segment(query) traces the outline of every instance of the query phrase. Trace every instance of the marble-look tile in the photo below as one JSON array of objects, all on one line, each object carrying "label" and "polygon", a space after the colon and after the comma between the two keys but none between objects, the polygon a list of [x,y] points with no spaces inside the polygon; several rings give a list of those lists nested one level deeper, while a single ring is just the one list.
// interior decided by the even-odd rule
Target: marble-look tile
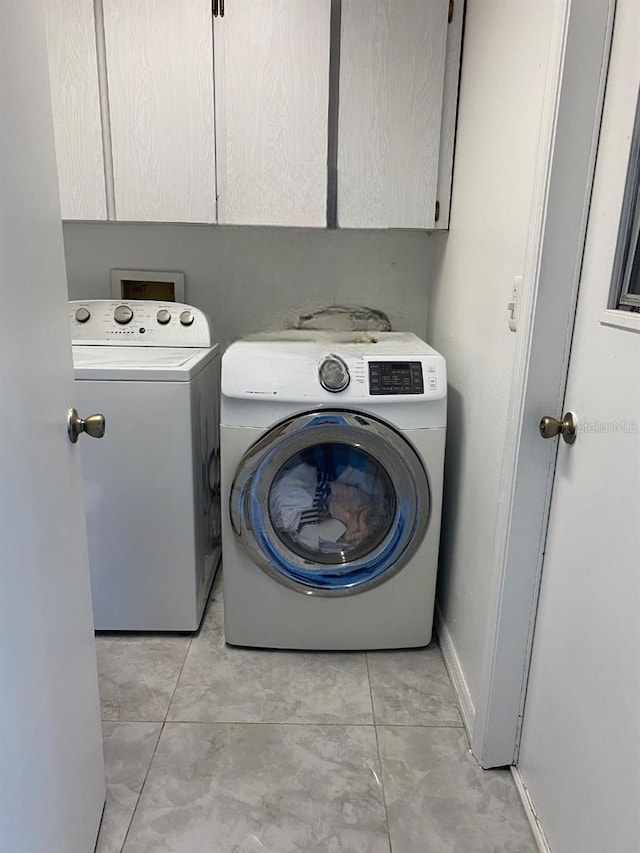
[{"label": "marble-look tile", "polygon": [[103,727],[103,742],[107,788],[106,803],[95,853],[120,853],[145,778],[162,728],[162,723],[114,723],[104,722]]},{"label": "marble-look tile", "polygon": [[109,635],[97,635],[96,640],[102,719],[108,721],[164,721],[191,639],[187,636],[151,635]]},{"label": "marble-look tile", "polygon": [[433,642],[428,648],[413,650],[368,653],[368,663],[375,720],[376,724],[434,726],[463,726],[453,691],[438,646]]},{"label": "marble-look tile", "polygon": [[373,718],[365,655],[361,653],[333,653],[299,652],[248,649],[225,646],[221,612],[210,607],[198,637],[194,637],[166,719],[174,721],[372,724]]},{"label": "marble-look tile", "polygon": [[381,788],[374,727],[232,724],[210,724],[166,723],[122,853],[269,853],[390,853]]},{"label": "marble-look tile", "polygon": [[483,771],[471,756],[464,731],[454,728],[380,727],[378,733],[386,805],[393,853],[523,853],[536,853],[537,849],[513,780],[508,770]]}]

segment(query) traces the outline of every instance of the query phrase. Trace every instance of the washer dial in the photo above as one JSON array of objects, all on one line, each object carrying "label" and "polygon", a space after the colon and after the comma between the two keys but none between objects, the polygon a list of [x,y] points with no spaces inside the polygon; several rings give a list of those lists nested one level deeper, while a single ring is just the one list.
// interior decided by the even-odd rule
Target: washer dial
[{"label": "washer dial", "polygon": [[114,313],[114,319],[118,324],[122,325],[126,325],[132,320],[133,316],[133,311],[129,306],[125,305],[120,305],[115,308]]},{"label": "washer dial", "polygon": [[180,323],[184,326],[189,326],[193,324],[195,318],[191,311],[187,310],[181,312],[180,317]]},{"label": "washer dial", "polygon": [[348,368],[343,359],[333,353],[325,357],[321,363],[318,372],[320,384],[329,392],[336,393],[343,391],[350,385],[350,376]]},{"label": "washer dial", "polygon": [[166,309],[160,309],[157,313],[156,317],[158,324],[165,325],[169,323],[171,319],[171,313]]},{"label": "washer dial", "polygon": [[89,320],[91,315],[89,309],[81,307],[76,310],[75,314],[75,318],[77,322],[81,323],[85,323]]}]

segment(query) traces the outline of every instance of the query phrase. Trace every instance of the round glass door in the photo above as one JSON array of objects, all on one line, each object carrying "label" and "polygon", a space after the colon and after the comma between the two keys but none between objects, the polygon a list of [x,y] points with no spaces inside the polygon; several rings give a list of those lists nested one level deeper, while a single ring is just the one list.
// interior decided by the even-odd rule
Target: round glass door
[{"label": "round glass door", "polygon": [[231,493],[230,508],[233,530],[258,566],[283,583],[308,594],[346,595],[374,586],[398,571],[419,545],[427,527],[429,512],[428,480],[420,458],[406,439],[385,422],[360,413],[335,411],[300,415],[274,427],[247,452],[238,469]]},{"label": "round glass door", "polygon": [[373,456],[360,448],[336,442],[306,448],[292,456],[275,475],[269,493],[269,512],[271,524],[285,546],[308,562],[316,562],[320,566],[334,566],[337,571],[366,554],[375,550],[391,531],[396,512],[396,497],[390,475]]}]

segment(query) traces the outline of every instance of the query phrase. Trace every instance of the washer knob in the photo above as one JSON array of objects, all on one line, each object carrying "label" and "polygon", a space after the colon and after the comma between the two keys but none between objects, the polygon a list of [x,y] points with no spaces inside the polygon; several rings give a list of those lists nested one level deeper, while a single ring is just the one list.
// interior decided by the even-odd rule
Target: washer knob
[{"label": "washer knob", "polygon": [[166,309],[160,309],[157,313],[156,317],[158,324],[165,325],[169,323],[171,319],[171,313]]},{"label": "washer knob", "polygon": [[91,315],[89,310],[83,307],[81,307],[76,310],[75,314],[75,318],[77,322],[81,323],[85,323],[89,320]]},{"label": "washer knob", "polygon": [[346,389],[350,383],[350,376],[348,368],[343,359],[333,354],[326,357],[319,366],[319,379],[320,383],[325,390],[333,393],[337,393]]},{"label": "washer knob", "polygon": [[129,323],[133,317],[133,310],[129,306],[125,305],[120,305],[115,308],[114,313],[114,319],[118,324],[125,325]]},{"label": "washer knob", "polygon": [[180,323],[184,326],[189,326],[193,324],[194,320],[194,316],[190,310],[186,310],[180,313]]}]

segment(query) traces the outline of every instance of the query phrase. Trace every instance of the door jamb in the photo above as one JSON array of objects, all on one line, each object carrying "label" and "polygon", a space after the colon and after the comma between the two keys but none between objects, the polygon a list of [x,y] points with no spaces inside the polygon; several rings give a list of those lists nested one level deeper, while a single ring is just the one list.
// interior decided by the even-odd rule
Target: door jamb
[{"label": "door jamb", "polygon": [[541,415],[561,413],[568,366],[614,20],[615,0],[561,1],[557,7],[550,50],[549,67],[527,253],[507,434],[516,437],[505,449],[501,479],[502,500],[497,523],[494,554],[496,570],[480,688],[471,743],[472,751],[482,767],[510,765],[517,759],[554,474],[557,442],[542,442],[537,431]]}]

